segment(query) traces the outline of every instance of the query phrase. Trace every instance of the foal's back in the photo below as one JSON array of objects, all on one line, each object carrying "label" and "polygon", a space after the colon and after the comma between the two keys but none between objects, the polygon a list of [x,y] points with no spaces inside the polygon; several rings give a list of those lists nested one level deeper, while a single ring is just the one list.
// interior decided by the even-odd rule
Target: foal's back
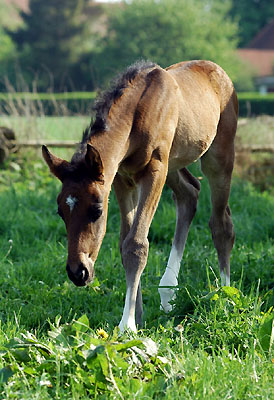
[{"label": "foal's back", "polygon": [[170,154],[169,169],[173,170],[181,168],[200,158],[209,148],[217,133],[217,128],[220,121],[221,115],[225,113],[228,124],[237,122],[237,101],[233,85],[230,79],[221,67],[210,61],[191,61],[189,62],[183,62],[170,66],[166,70],[175,80],[179,89],[178,93],[179,113],[178,124],[174,138]]}]

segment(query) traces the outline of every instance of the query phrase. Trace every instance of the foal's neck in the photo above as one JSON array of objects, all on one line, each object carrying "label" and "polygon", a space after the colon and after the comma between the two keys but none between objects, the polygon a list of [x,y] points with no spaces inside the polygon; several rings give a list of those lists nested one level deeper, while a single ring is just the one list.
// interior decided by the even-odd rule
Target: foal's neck
[{"label": "foal's neck", "polygon": [[118,101],[111,106],[107,119],[107,129],[93,133],[88,139],[88,143],[95,147],[99,152],[104,165],[105,177],[105,183],[111,186],[120,164],[130,153],[132,146],[131,134],[136,108],[145,87],[145,83],[144,79],[139,79],[135,84],[128,87]]}]

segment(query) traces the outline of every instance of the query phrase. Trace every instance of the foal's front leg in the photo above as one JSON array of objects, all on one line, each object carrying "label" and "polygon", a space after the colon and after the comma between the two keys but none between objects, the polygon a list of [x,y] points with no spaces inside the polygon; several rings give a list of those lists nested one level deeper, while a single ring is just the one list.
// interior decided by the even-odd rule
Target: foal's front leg
[{"label": "foal's front leg", "polygon": [[[123,243],[129,232],[132,226],[136,212],[137,208],[138,198],[138,194],[137,187],[131,182],[121,176],[117,174],[114,181],[114,188],[116,195],[117,200],[119,204],[120,210],[120,252],[122,257]],[[136,322],[140,327],[142,323],[142,314],[143,312],[142,301],[141,282],[140,280],[137,293],[136,304]]]},{"label": "foal's front leg", "polygon": [[146,265],[148,253],[149,245],[147,237],[150,225],[159,201],[166,177],[167,171],[167,161],[164,163],[156,159],[152,159],[146,168],[143,175],[139,181],[138,185],[139,193],[139,198],[137,210],[132,226],[122,245],[122,260],[126,275],[127,289],[124,310],[119,326],[121,331],[128,329],[136,332],[135,314],[136,304],[139,312],[141,305],[136,303],[137,294],[141,275]]}]

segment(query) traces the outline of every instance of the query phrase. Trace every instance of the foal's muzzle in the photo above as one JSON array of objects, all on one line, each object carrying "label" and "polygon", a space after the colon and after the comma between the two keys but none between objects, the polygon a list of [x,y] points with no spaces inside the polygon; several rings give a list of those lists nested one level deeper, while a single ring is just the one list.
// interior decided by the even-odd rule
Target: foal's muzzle
[{"label": "foal's muzzle", "polygon": [[66,268],[69,279],[77,286],[86,286],[87,284],[92,282],[94,278],[94,272],[93,268],[88,268],[82,263],[80,263],[76,271],[72,271],[71,267],[67,264]]}]

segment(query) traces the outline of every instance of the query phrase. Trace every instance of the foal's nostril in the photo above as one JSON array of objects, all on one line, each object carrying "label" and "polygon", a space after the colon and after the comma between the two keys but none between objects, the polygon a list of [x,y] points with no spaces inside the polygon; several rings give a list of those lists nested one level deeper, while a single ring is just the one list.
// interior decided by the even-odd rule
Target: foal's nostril
[{"label": "foal's nostril", "polygon": [[89,275],[87,268],[81,263],[78,268],[77,272],[75,274],[76,278],[83,280],[81,281],[86,281]]},{"label": "foal's nostril", "polygon": [[84,286],[89,277],[89,273],[86,267],[81,263],[78,268],[76,272],[73,272],[68,264],[67,264],[66,268],[69,279],[76,285],[79,286]]}]

